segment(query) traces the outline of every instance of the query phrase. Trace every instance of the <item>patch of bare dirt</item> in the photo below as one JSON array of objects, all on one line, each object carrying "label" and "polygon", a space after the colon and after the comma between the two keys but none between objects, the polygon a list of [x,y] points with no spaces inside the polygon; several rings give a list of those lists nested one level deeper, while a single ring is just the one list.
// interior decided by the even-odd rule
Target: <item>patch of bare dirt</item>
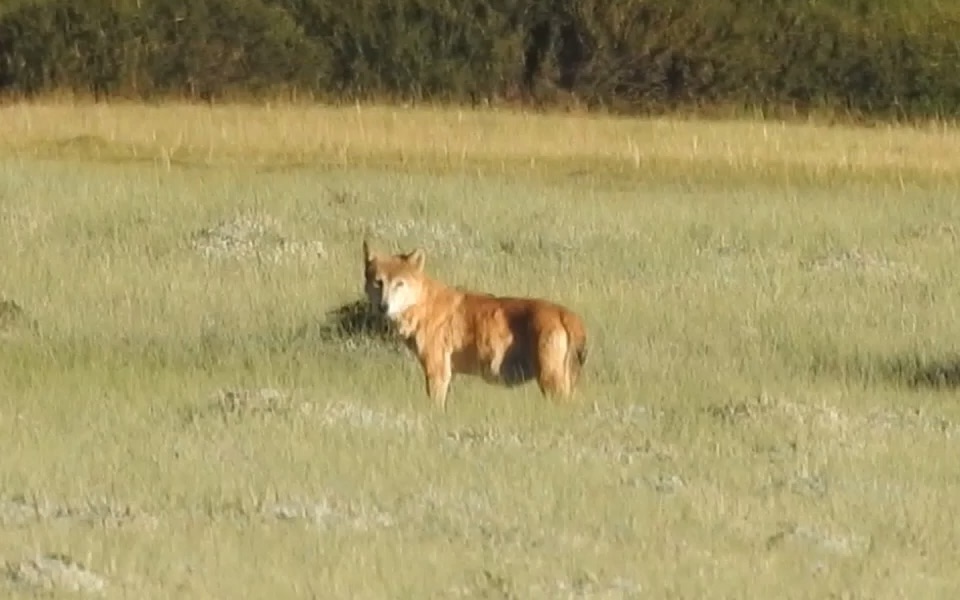
[{"label": "patch of bare dirt", "polygon": [[104,592],[108,585],[106,579],[90,570],[83,565],[67,556],[58,554],[45,554],[6,565],[7,575],[12,582],[25,586],[49,591],[64,590],[91,594]]},{"label": "patch of bare dirt", "polygon": [[221,221],[212,226],[200,229],[191,236],[191,246],[205,257],[213,259],[254,259],[270,263],[279,263],[289,260],[307,259],[318,257],[326,257],[327,253],[322,242],[315,240],[304,241],[292,239],[283,233],[278,221],[268,216],[256,215],[241,215],[231,219]]}]

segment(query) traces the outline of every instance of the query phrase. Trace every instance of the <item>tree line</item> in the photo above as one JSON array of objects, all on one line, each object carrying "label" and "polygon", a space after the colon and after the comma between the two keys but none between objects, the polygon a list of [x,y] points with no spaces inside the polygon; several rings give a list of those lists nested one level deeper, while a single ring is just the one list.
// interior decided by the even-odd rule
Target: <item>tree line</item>
[{"label": "tree line", "polygon": [[953,117],[960,114],[960,4],[918,0],[376,0],[5,0],[0,7],[0,95],[27,97],[65,91],[108,97],[151,99],[171,96],[204,99],[294,94],[341,100],[377,98],[474,102],[521,99],[547,104],[574,99],[587,106],[627,112],[653,112],[710,107],[825,109],[853,114],[903,117]]}]

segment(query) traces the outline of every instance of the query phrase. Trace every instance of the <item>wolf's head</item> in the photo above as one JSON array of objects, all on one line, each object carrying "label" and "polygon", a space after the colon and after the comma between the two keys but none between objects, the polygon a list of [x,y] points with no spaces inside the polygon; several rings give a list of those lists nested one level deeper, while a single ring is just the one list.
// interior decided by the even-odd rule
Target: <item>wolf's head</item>
[{"label": "wolf's head", "polygon": [[422,249],[416,249],[408,253],[391,255],[379,253],[371,249],[368,243],[365,239],[363,245],[365,285],[365,294],[372,305],[385,312],[388,318],[394,319],[406,310],[419,302],[423,291],[425,254]]}]

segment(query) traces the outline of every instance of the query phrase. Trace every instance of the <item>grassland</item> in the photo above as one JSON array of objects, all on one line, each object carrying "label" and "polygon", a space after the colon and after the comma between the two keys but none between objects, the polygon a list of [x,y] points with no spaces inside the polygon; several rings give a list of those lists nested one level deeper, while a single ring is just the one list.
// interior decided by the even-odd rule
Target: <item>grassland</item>
[{"label": "grassland", "polygon": [[[801,124],[656,120],[401,108],[23,104],[0,107],[0,319],[0,591],[10,597],[87,595],[111,598],[825,598],[954,598],[960,590],[960,469],[960,327],[956,265],[960,244],[960,132],[948,127],[859,129]],[[391,345],[339,327],[328,312],[360,298],[360,238],[368,231],[386,248],[425,247],[431,273],[445,280],[494,292],[551,296],[579,310],[591,328],[591,353],[577,404],[560,408],[542,400],[533,386],[510,392],[468,379],[455,379],[446,415],[432,410],[413,359]]]}]

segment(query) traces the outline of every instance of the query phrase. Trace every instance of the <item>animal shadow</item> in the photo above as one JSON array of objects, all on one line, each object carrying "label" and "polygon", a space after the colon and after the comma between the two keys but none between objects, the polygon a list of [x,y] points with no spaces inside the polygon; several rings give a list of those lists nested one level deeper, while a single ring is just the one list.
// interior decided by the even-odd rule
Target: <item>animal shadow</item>
[{"label": "animal shadow", "polygon": [[390,324],[383,312],[374,307],[363,299],[343,304],[327,312],[327,321],[324,325],[324,330],[330,337],[365,338],[385,341],[391,338],[391,331]]},{"label": "animal shadow", "polygon": [[830,371],[846,380],[858,380],[864,383],[887,383],[912,389],[947,390],[960,389],[960,354],[953,353],[940,356],[930,356],[923,353],[907,352],[888,356],[873,354],[862,354],[842,359],[825,360],[822,356],[818,362],[816,372]]},{"label": "animal shadow", "polygon": [[900,383],[915,389],[955,389],[960,388],[960,355],[952,355],[935,358],[926,357],[915,355],[903,355],[887,359],[881,362],[880,369],[887,379]]},{"label": "animal shadow", "polygon": [[391,325],[384,314],[365,300],[361,299],[343,304],[327,311],[323,320],[305,323],[288,334],[285,347],[316,343],[324,345],[333,345],[350,349],[383,349],[398,351],[402,349],[402,342],[395,336]]}]

